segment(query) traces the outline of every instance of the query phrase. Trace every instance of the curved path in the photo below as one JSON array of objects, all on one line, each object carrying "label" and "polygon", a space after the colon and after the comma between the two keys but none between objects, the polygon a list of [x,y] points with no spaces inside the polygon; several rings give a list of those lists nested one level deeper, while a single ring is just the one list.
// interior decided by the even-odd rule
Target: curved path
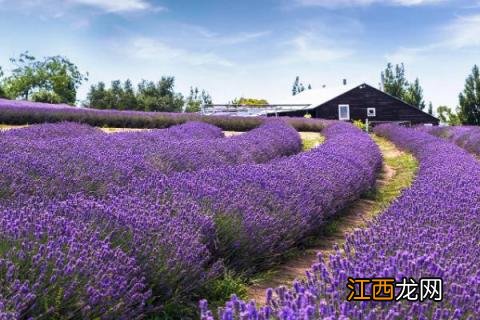
[{"label": "curved path", "polygon": [[358,200],[341,212],[328,222],[323,233],[317,237],[309,247],[296,253],[292,259],[272,270],[262,275],[256,280],[252,280],[252,284],[247,290],[247,298],[255,300],[259,306],[265,304],[265,290],[283,285],[288,286],[292,284],[293,280],[305,277],[305,272],[316,262],[318,252],[325,256],[333,251],[333,247],[336,243],[341,247],[345,240],[345,234],[363,226],[387,206],[400,194],[402,190],[410,185],[415,175],[417,164],[413,156],[397,149],[393,144],[382,138],[373,136],[381,151],[384,158],[383,167],[376,181],[376,186],[373,192]]}]

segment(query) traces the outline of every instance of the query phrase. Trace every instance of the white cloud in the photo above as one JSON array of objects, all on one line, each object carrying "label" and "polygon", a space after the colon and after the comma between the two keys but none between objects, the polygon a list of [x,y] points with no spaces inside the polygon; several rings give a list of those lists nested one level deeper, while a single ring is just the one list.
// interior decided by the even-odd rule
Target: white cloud
[{"label": "white cloud", "polygon": [[181,26],[186,29],[194,32],[207,40],[214,45],[232,45],[239,44],[255,40],[261,38],[265,37],[271,34],[271,31],[267,30],[258,31],[254,32],[245,32],[225,34],[221,34],[210,30],[202,26],[186,24],[182,24]]},{"label": "white cloud", "polygon": [[242,32],[240,33],[217,37],[213,39],[216,42],[220,44],[228,44],[230,45],[243,43],[267,36],[272,32],[268,31],[261,31],[259,32]]},{"label": "white cloud", "polygon": [[387,61],[398,62],[412,62],[419,59],[426,58],[433,53],[443,51],[449,51],[468,48],[480,48],[480,14],[476,15],[462,16],[456,18],[456,19],[440,29],[441,38],[437,41],[432,42],[418,47],[401,47],[393,52],[386,55]]},{"label": "white cloud", "polygon": [[181,63],[195,66],[210,65],[214,65],[226,67],[232,67],[233,63],[210,52],[195,52],[173,47],[161,41],[150,38],[143,37],[139,38],[133,39],[129,45],[128,44],[127,54],[135,58],[145,60],[166,62],[173,63]]},{"label": "white cloud", "polygon": [[100,8],[108,12],[118,12],[141,11],[153,8],[152,7],[151,4],[146,1],[142,0],[68,0],[72,3]]},{"label": "white cloud", "polygon": [[317,6],[329,8],[347,7],[366,6],[374,4],[378,4],[398,6],[415,6],[433,4],[443,2],[449,0],[296,0],[297,4],[301,6]]},{"label": "white cloud", "polygon": [[480,47],[480,14],[467,16],[459,17],[453,22],[444,29],[447,36],[445,44],[455,48]]},{"label": "white cloud", "polygon": [[50,12],[50,16],[58,15],[59,12],[63,14],[67,10],[73,11],[75,8],[84,7],[98,9],[105,12],[112,13],[146,12],[144,11],[158,12],[168,10],[164,7],[160,6],[155,6],[148,0],[2,0],[2,5],[8,9],[22,11],[26,11],[24,10],[35,12],[40,10]]}]

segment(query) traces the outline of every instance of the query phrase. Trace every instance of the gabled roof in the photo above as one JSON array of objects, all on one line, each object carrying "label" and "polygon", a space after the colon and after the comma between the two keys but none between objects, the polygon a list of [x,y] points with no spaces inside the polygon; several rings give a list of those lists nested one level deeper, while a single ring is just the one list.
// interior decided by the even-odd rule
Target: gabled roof
[{"label": "gabled roof", "polygon": [[356,87],[350,86],[338,86],[336,87],[327,87],[323,88],[306,90],[297,94],[293,96],[290,96],[281,101],[286,104],[307,104],[311,106],[302,110],[309,109],[318,106]]}]

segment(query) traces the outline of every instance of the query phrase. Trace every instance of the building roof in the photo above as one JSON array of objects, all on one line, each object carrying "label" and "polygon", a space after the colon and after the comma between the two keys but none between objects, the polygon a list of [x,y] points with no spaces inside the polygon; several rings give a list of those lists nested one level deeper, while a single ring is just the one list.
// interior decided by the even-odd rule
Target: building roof
[{"label": "building roof", "polygon": [[334,98],[358,86],[344,85],[343,86],[329,87],[314,89],[306,90],[293,96],[289,96],[282,101],[282,103],[289,104],[306,104],[311,105],[307,108],[302,109],[311,109],[325,103]]}]

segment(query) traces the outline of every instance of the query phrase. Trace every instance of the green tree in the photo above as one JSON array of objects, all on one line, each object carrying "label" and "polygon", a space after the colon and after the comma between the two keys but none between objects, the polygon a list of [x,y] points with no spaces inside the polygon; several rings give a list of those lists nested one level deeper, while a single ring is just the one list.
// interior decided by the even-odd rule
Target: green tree
[{"label": "green tree", "polygon": [[425,103],[423,99],[423,90],[421,86],[420,85],[419,80],[417,77],[414,82],[406,87],[406,91],[405,89],[402,97],[401,97],[405,102],[410,104],[420,109],[420,110],[424,110],[425,108]]},{"label": "green tree", "polygon": [[431,101],[429,102],[428,113],[431,115],[433,115],[433,105]]},{"label": "green tree", "polygon": [[76,95],[78,87],[87,79],[87,75],[82,74],[79,70],[77,66],[65,57],[59,56],[46,57],[42,60],[38,60],[27,52],[20,54],[19,58],[11,58],[10,61],[15,67],[12,71],[11,75],[5,79],[4,84],[8,96],[12,98],[20,98],[28,100],[52,102],[57,103],[65,103],[74,104],[76,101]]},{"label": "green tree", "polygon": [[393,65],[390,63],[388,63],[386,68],[381,74],[381,80],[382,86],[383,91],[391,95],[400,99],[403,99],[408,83],[405,77],[405,71],[403,63],[399,65],[395,65],[395,70],[393,69]]},{"label": "green tree", "polygon": [[438,106],[437,111],[438,117],[441,122],[444,123],[452,125],[460,125],[461,123],[460,118],[458,114],[453,112],[452,109],[446,106]]},{"label": "green tree", "polygon": [[87,95],[87,100],[84,105],[91,108],[102,109],[107,109],[111,108],[109,104],[108,93],[104,82],[100,82],[96,85],[92,85]]},{"label": "green tree", "polygon": [[123,91],[119,105],[124,107],[122,108],[124,109],[133,110],[137,110],[138,108],[138,104],[135,92],[132,83],[128,78],[124,83],[123,87]]},{"label": "green tree", "polygon": [[462,93],[459,94],[460,116],[461,120],[463,124],[476,125],[480,125],[480,73],[478,65],[474,65],[472,72],[467,78],[465,82],[465,87]]},{"label": "green tree", "polygon": [[238,105],[267,105],[268,103],[269,102],[265,99],[248,98],[240,97],[241,98],[237,98],[232,101],[231,104]]},{"label": "green tree", "polygon": [[3,83],[4,80],[3,79],[4,73],[2,68],[0,66],[0,98],[6,98],[7,96],[5,89],[3,87],[4,84]]},{"label": "green tree", "polygon": [[122,104],[122,100],[124,93],[120,80],[115,80],[111,82],[111,86],[108,92],[107,96],[109,109],[117,109],[122,110],[126,109],[126,106]]},{"label": "green tree", "polygon": [[190,89],[190,93],[186,100],[185,112],[197,112],[201,111],[201,105],[206,104],[212,104],[212,99],[209,93],[204,90],[200,91],[196,86],[195,88],[191,87]]},{"label": "green tree", "polygon": [[[292,87],[292,94],[293,96],[302,92],[305,91],[305,87],[303,83],[300,82],[300,80],[299,76],[296,76],[295,80]],[[312,89],[311,84],[308,84],[307,88],[308,90]]]},{"label": "green tree", "polygon": [[182,110],[184,103],[183,95],[174,92],[174,77],[162,77],[161,80],[156,83],[149,81],[143,80],[139,83],[137,99],[141,110],[148,111],[179,112]]}]

